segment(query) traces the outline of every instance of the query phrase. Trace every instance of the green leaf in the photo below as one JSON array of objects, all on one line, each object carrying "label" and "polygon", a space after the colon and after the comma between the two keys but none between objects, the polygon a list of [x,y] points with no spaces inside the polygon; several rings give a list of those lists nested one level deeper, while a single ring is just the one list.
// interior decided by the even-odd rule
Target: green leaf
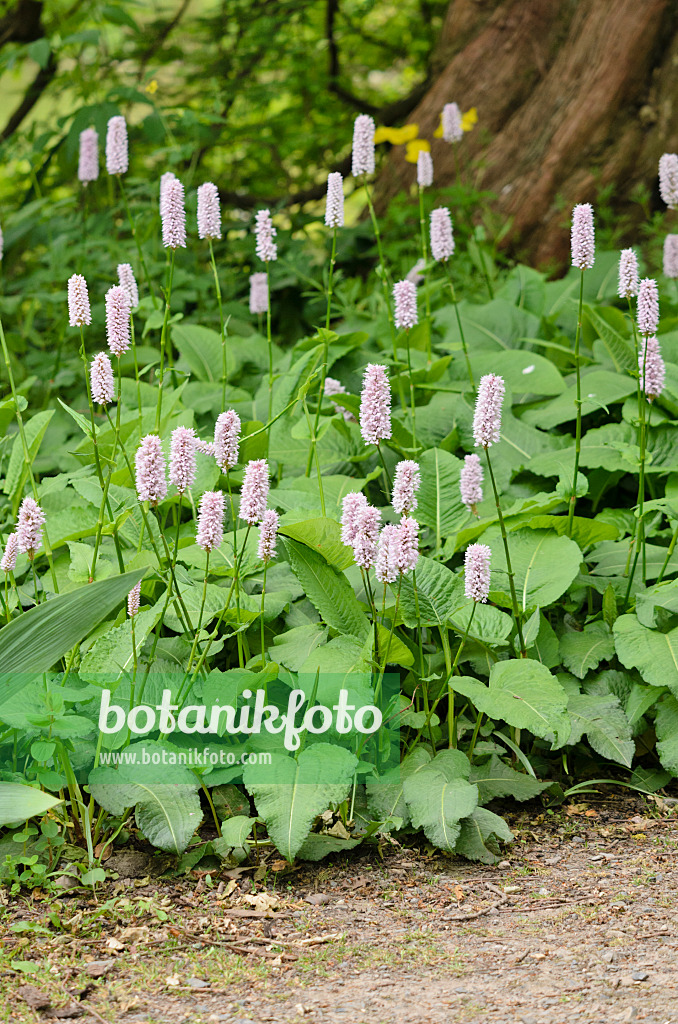
[{"label": "green leaf", "polygon": [[[29,468],[25,461],[24,450],[20,435],[16,434],[2,490],[13,499],[13,504],[17,506]],[[39,412],[25,424],[24,430],[31,466],[36,457],[48,426],[54,414],[54,409]]]},{"label": "green leaf", "polygon": [[[610,583],[605,591],[603,595],[602,606],[604,620],[611,631],[618,616],[617,605],[614,589]],[[635,602],[637,607],[638,601]]]},{"label": "green leaf", "polygon": [[438,447],[424,452],[420,457],[421,485],[417,496],[418,506],[414,514],[420,524],[430,527],[435,533],[437,547],[441,539],[453,534],[469,520],[469,512],[461,501],[459,490],[459,479],[463,461]]},{"label": "green leaf", "polygon": [[13,823],[25,821],[35,815],[42,815],[50,809],[63,801],[38,789],[17,783],[0,782],[0,827]]},{"label": "green leaf", "polygon": [[[601,344],[618,373],[625,373],[631,371],[637,371],[637,362],[632,345],[618,332],[591,306],[585,304],[584,309],[587,318],[598,335]],[[598,344],[594,343],[594,355]]]},{"label": "green leaf", "polygon": [[662,766],[674,775],[678,777],[678,702],[674,696],[666,696],[658,707],[655,719],[655,727],[657,738],[657,750]]},{"label": "green leaf", "polygon": [[[582,396],[582,415],[584,416],[621,401],[636,391],[636,385],[632,379],[606,370],[595,369],[582,374],[581,386]],[[559,425],[576,419],[576,387],[574,384],[553,400],[526,410],[522,418],[526,424],[534,425],[544,430],[550,430]]]},{"label": "green leaf", "polygon": [[493,799],[507,797],[511,797],[520,801],[531,799],[550,786],[551,782],[542,782],[530,776],[517,771],[507,765],[497,755],[492,755],[489,761],[471,769],[470,781],[478,786],[479,803],[486,803]]},{"label": "green leaf", "polygon": [[484,352],[471,355],[471,364],[476,379],[485,374],[493,373],[502,376],[507,386],[513,394],[529,394],[550,396],[561,394],[565,389],[566,385],[556,366],[549,360],[533,351],[523,351],[514,349],[509,352],[488,353]]},{"label": "green leaf", "polygon": [[441,752],[421,770],[405,780],[403,791],[413,827],[423,829],[427,838],[438,847],[449,852],[453,851],[461,831],[459,821],[472,814],[478,803],[478,788],[468,782],[470,766],[465,755],[457,750],[447,750]]},{"label": "green leaf", "polygon": [[[95,800],[103,809],[116,816],[122,815],[127,807],[134,806],[137,825],[148,840],[159,849],[177,854],[185,850],[202,820],[202,812],[196,786],[135,783],[121,785],[91,782],[90,790]],[[91,775],[96,778],[96,771]]]},{"label": "green leaf", "polygon": [[301,860],[316,862],[333,853],[339,853],[353,849],[362,843],[362,838],[350,839],[345,839],[327,834],[310,833],[296,856]]},{"label": "green leaf", "polygon": [[463,819],[460,823],[460,833],[455,848],[455,853],[468,859],[490,864],[496,863],[499,858],[499,850],[498,841],[510,842],[515,838],[506,823],[501,817],[483,807],[477,807],[469,817]]},{"label": "green leaf", "polygon": [[222,371],[222,348],[220,335],[215,331],[200,325],[183,322],[172,326],[172,340],[188,365],[192,374],[199,380],[208,382],[220,380]]},{"label": "green leaf", "polygon": [[634,615],[627,614],[621,616],[616,620],[613,631],[617,655],[622,663],[628,668],[637,668],[646,682],[657,687],[667,686],[674,694],[678,696],[678,627],[667,633],[663,633],[643,626]]},{"label": "green leaf", "polygon": [[312,623],[296,627],[284,633],[274,636],[270,653],[273,660],[293,672],[298,672],[302,666],[311,655],[315,649],[327,643],[327,630],[321,623]]},{"label": "green leaf", "polygon": [[657,610],[662,609],[670,615],[678,614],[678,579],[658,583],[637,594],[635,608],[638,619],[643,625],[651,628],[660,625],[661,613]]},{"label": "green leaf", "polygon": [[519,659],[496,663],[491,669],[489,687],[470,677],[454,677],[454,689],[470,698],[476,708],[491,718],[498,718],[518,728],[526,729],[543,738],[556,733],[561,741],[569,735],[570,726],[566,712],[567,696],[561,684],[543,664],[529,659]]},{"label": "green leaf", "polygon": [[343,633],[363,638],[369,633],[369,623],[357,600],[354,593],[345,576],[336,571],[319,553],[294,540],[286,539],[283,543],[292,568],[308,598],[320,614],[326,624]]},{"label": "green leaf", "polygon": [[[565,536],[556,536],[550,531],[521,528],[509,534],[508,542],[518,603],[524,614],[532,611],[537,607],[547,607],[565,593],[578,574],[582,557],[579,546]],[[512,607],[505,553],[501,535],[496,527],[484,534],[483,542],[492,548],[490,599],[505,607]]]},{"label": "green leaf", "polygon": [[245,786],[254,799],[257,811],[266,824],[270,836],[280,853],[291,863],[302,847],[316,817],[327,809],[331,803],[339,803],[346,798],[358,761],[347,749],[319,743],[303,750],[297,759],[274,752],[269,765],[251,764],[246,766],[243,775]]},{"label": "green leaf", "polygon": [[403,791],[405,781],[411,776],[421,771],[431,760],[431,755],[424,747],[418,746],[398,766],[390,770],[377,779],[368,781],[367,786],[368,810],[375,820],[386,821],[394,817],[402,818],[404,827],[411,821]]},{"label": "green leaf", "polygon": [[568,742],[571,746],[581,740],[582,736],[586,735],[593,749],[603,757],[624,765],[630,769],[635,751],[635,744],[632,739],[630,723],[617,700],[612,697],[584,694],[572,694],[568,700],[568,711],[571,720],[572,730]]},{"label": "green leaf", "polygon": [[[133,666],[134,658],[132,639],[132,621],[128,617],[120,625],[109,630],[102,636],[98,638],[82,659],[79,674],[82,679],[94,682],[101,682],[104,677],[109,681],[118,677]],[[139,656],[147,637],[154,627],[161,613],[161,608],[150,608],[139,612],[134,619],[134,632],[137,657]]]},{"label": "green leaf", "polygon": [[304,519],[298,522],[290,521],[291,517],[285,516],[280,522],[279,533],[309,547],[314,551],[319,553],[330,565],[340,571],[344,570],[354,563],[351,548],[341,542],[341,527],[335,520],[320,517],[312,519]]},{"label": "green leaf", "polygon": [[[250,803],[246,795],[233,784],[224,784],[214,787],[211,791],[211,795],[214,806],[222,823],[228,819],[249,815]],[[205,779],[209,783],[209,775]]]},{"label": "green leaf", "polygon": [[142,579],[146,572],[145,568],[88,585],[64,595],[57,596],[19,616],[0,630],[0,663],[3,675],[0,679],[0,705],[24,686],[30,674],[45,672],[78,643],[125,599],[130,590]]},{"label": "green leaf", "polygon": [[609,628],[606,623],[597,621],[589,624],[581,632],[573,631],[564,633],[560,640],[560,653],[562,661],[566,668],[579,678],[583,679],[587,672],[596,668],[601,661],[610,659],[614,656],[615,648],[614,640]]}]

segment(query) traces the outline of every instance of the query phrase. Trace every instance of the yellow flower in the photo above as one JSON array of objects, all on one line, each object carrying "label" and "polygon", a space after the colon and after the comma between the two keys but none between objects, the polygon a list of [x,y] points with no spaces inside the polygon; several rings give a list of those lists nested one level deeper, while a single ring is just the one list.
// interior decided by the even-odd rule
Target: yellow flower
[{"label": "yellow flower", "polygon": [[158,88],[158,84],[157,80],[153,79],[148,84],[145,89],[146,92],[152,95],[156,92]]},{"label": "yellow flower", "polygon": [[[471,131],[477,122],[478,120],[477,108],[473,107],[463,114],[461,124],[462,130],[465,132]],[[434,138],[442,138],[442,113],[439,126],[434,132]]]},{"label": "yellow flower", "polygon": [[423,139],[415,139],[408,142],[406,146],[406,151],[405,158],[407,162],[413,163],[417,164],[418,154],[421,151],[430,152],[430,146],[429,142]]},{"label": "yellow flower", "polygon": [[384,142],[389,142],[394,145],[399,145],[404,144],[416,139],[418,132],[418,125],[414,124],[409,124],[399,128],[381,126],[376,129],[374,139],[375,145]]}]

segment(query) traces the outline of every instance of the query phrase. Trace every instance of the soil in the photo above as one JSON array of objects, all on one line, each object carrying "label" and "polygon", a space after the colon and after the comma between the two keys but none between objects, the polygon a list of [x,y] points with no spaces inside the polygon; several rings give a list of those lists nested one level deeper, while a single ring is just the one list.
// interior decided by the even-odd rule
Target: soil
[{"label": "soil", "polygon": [[497,1024],[603,1024],[626,1021],[667,1024],[678,1022],[676,959],[678,948],[678,821],[672,801],[623,798],[570,806],[552,813],[535,806],[509,818],[517,838],[499,866],[473,865],[426,849],[389,845],[279,873],[282,863],[211,875],[198,870],[183,878],[132,877],[150,862],[130,861],[131,875],[100,887],[96,901],[87,893],[5,895],[0,960],[0,1015],[12,1022],[78,1018],[84,1022],[285,1022],[316,1024],[491,1021]]}]

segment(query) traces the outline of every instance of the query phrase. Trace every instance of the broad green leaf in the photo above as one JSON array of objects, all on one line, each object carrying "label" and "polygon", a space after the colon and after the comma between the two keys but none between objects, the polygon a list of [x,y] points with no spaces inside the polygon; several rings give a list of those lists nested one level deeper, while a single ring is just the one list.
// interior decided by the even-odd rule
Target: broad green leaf
[{"label": "broad green leaf", "polygon": [[327,624],[342,633],[364,638],[369,631],[369,623],[357,600],[354,593],[345,576],[334,569],[318,552],[294,540],[288,539],[283,541],[292,569],[302,585],[307,596]]},{"label": "broad green leaf", "polygon": [[528,652],[533,659],[539,661],[551,670],[560,664],[559,642],[554,630],[542,612],[539,611],[539,627],[536,637],[532,643],[526,642]]},{"label": "broad green leaf", "polygon": [[244,848],[247,838],[251,832],[253,823],[256,819],[250,817],[245,814],[236,815],[222,821],[221,828],[223,841],[233,848]]},{"label": "broad green leaf", "polygon": [[327,630],[320,622],[296,627],[284,633],[276,635],[273,639],[273,646],[269,649],[272,659],[294,673],[298,671],[315,649],[327,642]]},{"label": "broad green leaf", "polygon": [[[629,547],[629,541],[625,540],[620,542],[604,541],[596,545],[592,551],[587,555],[587,561],[594,563],[595,567],[591,572],[601,576],[624,576],[627,572],[627,563]],[[654,580],[659,576],[665,561],[667,553],[667,548],[656,544],[645,543],[646,571],[645,579]],[[678,551],[674,551],[664,572],[673,573],[678,571]]]},{"label": "broad green leaf", "polygon": [[482,375],[492,373],[500,375],[514,394],[528,394],[552,396],[561,394],[565,389],[566,385],[556,366],[546,358],[531,351],[513,349],[509,352],[499,352],[493,353],[479,352],[471,355],[471,363],[475,379],[478,380]]},{"label": "broad green leaf", "polygon": [[454,677],[454,689],[470,698],[477,710],[484,712],[489,718],[498,718],[518,728],[527,729],[541,737],[557,734],[561,743],[569,734],[570,727],[566,712],[567,696],[560,683],[544,665],[530,659],[517,659],[496,663],[491,669],[489,687],[471,677]]},{"label": "broad green leaf", "polygon": [[657,584],[637,594],[635,608],[638,619],[645,626],[651,628],[660,624],[661,613],[657,609],[662,609],[671,615],[678,614],[678,579]]},{"label": "broad green leaf", "polygon": [[[299,519],[304,511],[320,513],[321,507],[319,489],[316,474],[309,478],[303,477],[284,478],[275,490],[275,505],[285,512],[298,514]],[[324,474],[322,478],[326,512],[331,518],[340,519],[341,515],[343,499],[347,493],[362,490],[368,480],[337,474]]]},{"label": "broad green leaf", "polygon": [[441,849],[452,852],[459,837],[461,819],[471,815],[478,802],[478,788],[468,782],[470,767],[468,760],[460,751],[448,750],[440,753],[420,771],[408,777],[404,783],[403,792],[413,827],[422,829],[429,840]]},{"label": "broad green leaf", "polygon": [[[582,392],[582,415],[584,416],[621,401],[636,391],[636,385],[632,378],[605,370],[595,369],[582,374],[581,388]],[[547,430],[576,419],[576,387],[574,382],[567,390],[554,399],[526,410],[523,416],[525,423]]]},{"label": "broad green leaf", "polygon": [[621,662],[628,668],[637,668],[645,681],[651,685],[658,687],[667,686],[674,694],[678,696],[678,627],[666,634],[643,626],[634,615],[624,614],[616,620],[613,631],[616,651]]},{"label": "broad green leaf", "polygon": [[619,703],[615,698],[584,694],[573,694],[568,697],[568,713],[570,717],[572,730],[568,742],[571,746],[581,740],[582,736],[586,735],[593,749],[602,756],[630,768],[635,751],[635,745],[631,736],[631,726]]},{"label": "broad green leaf", "polygon": [[[610,539],[616,539],[619,530],[612,524],[593,519],[576,516],[573,519],[571,538],[583,550],[593,544]],[[565,534],[568,530],[568,515],[538,515],[529,520],[528,524],[531,529],[552,529],[559,535]]]},{"label": "broad green leaf", "polygon": [[353,849],[362,843],[362,838],[350,839],[345,839],[327,834],[310,833],[297,854],[298,859],[307,861],[316,862],[333,853],[339,853]]},{"label": "broad green leaf", "polygon": [[666,696],[658,707],[655,719],[655,726],[657,737],[657,750],[662,766],[674,775],[678,777],[678,700],[672,696]]},{"label": "broad green leaf", "polygon": [[[16,434],[3,486],[4,493],[10,496],[15,507],[19,504],[24,483],[28,475],[28,467],[25,462],[24,450],[20,434]],[[36,457],[48,426],[54,414],[54,409],[39,412],[23,425],[31,466]]]},{"label": "broad green leaf", "polygon": [[119,784],[97,783],[90,783],[90,790],[95,800],[103,809],[116,816],[122,815],[127,807],[134,806],[137,825],[146,838],[155,846],[164,851],[177,854],[185,850],[202,819],[202,812],[196,786],[135,783]]},{"label": "broad green leaf", "polygon": [[[632,344],[609,324],[594,307],[584,305],[585,315],[598,335],[601,345],[617,372],[621,374],[631,371],[637,371],[637,362]],[[598,344],[594,343],[594,355]]]},{"label": "broad green leaf", "polygon": [[203,326],[183,322],[172,326],[172,340],[185,360],[194,376],[201,381],[217,381],[221,379],[222,369],[222,347],[219,333]]},{"label": "broad green leaf", "polygon": [[[558,599],[570,586],[578,574],[582,557],[579,547],[566,536],[556,536],[550,531],[520,528],[509,535],[509,548],[518,603],[524,614],[529,613],[537,607],[546,607]],[[505,607],[512,607],[505,553],[501,535],[497,528],[493,528],[484,535],[483,540],[492,550],[490,599]]]},{"label": "broad green leaf", "polygon": [[331,803],[339,803],[346,797],[358,762],[354,755],[343,748],[321,743],[304,749],[297,759],[273,752],[270,765],[252,764],[245,766],[243,780],[247,791],[253,796],[258,813],[266,823],[269,834],[280,853],[291,862],[302,847],[316,817],[327,809]]},{"label": "broad green leaf", "polygon": [[459,478],[463,462],[448,452],[438,448],[433,448],[423,453],[418,460],[421,472],[421,484],[417,497],[418,505],[414,515],[420,524],[427,526],[435,533],[437,547],[442,539],[453,534],[468,521],[469,515],[468,511],[461,501],[459,490]]},{"label": "broad green leaf", "polygon": [[419,772],[431,761],[431,754],[423,747],[417,746],[403,761],[400,765],[388,771],[378,778],[367,782],[368,811],[375,820],[385,821],[395,816],[402,818],[404,827],[409,823],[410,817],[403,791],[404,784],[407,779]]},{"label": "broad green leaf", "polygon": [[613,657],[615,652],[614,640],[609,628],[606,623],[597,621],[589,624],[581,632],[573,631],[567,632],[562,635],[560,641],[560,653],[562,661],[566,668],[580,679],[584,678],[588,671],[596,668],[601,661],[607,661]]},{"label": "broad green leaf", "polygon": [[[224,784],[214,787],[211,791],[211,797],[219,818],[223,822],[231,818],[238,818],[249,815],[250,803],[246,795],[233,784]],[[209,775],[205,778],[209,782]]]},{"label": "broad green leaf", "polygon": [[479,766],[471,768],[470,781],[478,786],[479,802],[483,804],[497,798],[511,797],[520,801],[531,799],[550,786],[551,782],[542,782],[530,776],[516,770],[505,764],[497,755],[492,755],[490,760]]},{"label": "broad green leaf", "polygon": [[460,833],[455,848],[455,853],[468,859],[490,864],[496,863],[500,854],[498,841],[510,842],[514,837],[506,822],[499,816],[483,807],[477,807],[470,816],[463,819],[460,823]]},{"label": "broad green leaf", "polygon": [[134,645],[138,657],[147,638],[161,614],[161,608],[157,607],[141,611],[134,617],[134,628],[135,646],[132,642],[132,622],[128,617],[122,624],[109,630],[96,640],[82,660],[79,672],[80,678],[94,682],[101,682],[104,678],[111,681],[132,668],[134,661]]},{"label": "broad green leaf", "polygon": [[36,815],[42,815],[55,806],[63,802],[60,799],[33,787],[11,782],[0,782],[0,827],[16,822],[23,822]]},{"label": "broad green leaf", "polygon": [[[100,622],[108,616],[127,596],[130,590],[142,579],[146,572],[145,568],[88,585],[64,595],[57,596],[23,614],[0,630],[0,664],[3,675],[0,679],[0,705],[24,685],[29,674],[45,672],[78,643]],[[10,677],[19,672],[23,677]]]},{"label": "broad green leaf", "polygon": [[325,561],[338,570],[342,571],[352,565],[354,560],[351,548],[340,541],[341,528],[338,522],[332,519],[319,517],[294,522],[292,515],[282,517],[279,528],[279,533],[305,545],[321,555]]}]

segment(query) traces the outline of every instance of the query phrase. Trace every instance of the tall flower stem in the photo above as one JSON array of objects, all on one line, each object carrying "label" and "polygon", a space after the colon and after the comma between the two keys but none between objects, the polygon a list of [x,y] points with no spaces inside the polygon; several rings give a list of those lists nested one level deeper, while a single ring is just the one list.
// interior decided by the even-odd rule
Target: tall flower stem
[{"label": "tall flower stem", "polygon": [[[35,479],[32,468],[32,459],[28,446],[11,364],[2,322],[0,318],[0,344],[2,348],[3,357],[8,376],[12,397],[14,402],[16,419],[24,455],[25,466],[28,474],[34,499],[39,504],[39,498]],[[46,556],[48,561],[54,592],[58,594],[59,589],[53,562],[52,550],[49,540],[46,525],[43,524],[42,532]]]},{"label": "tall flower stem", "polygon": [[575,358],[576,386],[576,421],[575,454],[572,489],[568,514],[568,527],[567,534],[570,539],[572,535],[576,498],[576,490],[581,448],[581,433],[582,411],[581,388],[580,343],[582,324],[583,291],[584,283],[584,272],[583,268],[580,272],[580,281],[578,315],[575,339],[575,348],[574,352]]},{"label": "tall flower stem", "polygon": [[265,600],[267,566],[268,564],[264,561],[263,578],[261,601],[261,621],[260,625],[261,631],[261,665],[262,671],[264,670],[266,661],[265,638],[265,626],[264,622]]},{"label": "tall flower stem", "polygon": [[399,579],[395,606],[391,622],[391,626],[380,669],[379,679],[374,694],[374,702],[376,703],[380,696],[386,667],[398,616],[401,592],[402,582],[403,577],[401,572]]},{"label": "tall flower stem", "polygon": [[390,502],[390,495],[392,488],[392,482],[388,471],[383,453],[379,442],[377,442],[377,449],[380,460],[382,464],[385,481],[385,487],[387,500]]},{"label": "tall flower stem", "polygon": [[[645,421],[644,401],[641,406],[640,435],[640,456],[639,477],[637,501],[638,512],[633,537],[629,546],[626,571],[628,572],[628,565],[632,549],[636,546],[624,600],[624,606],[627,608],[639,557],[642,549],[642,570],[643,582],[646,582],[646,564],[644,526],[644,507],[645,471],[647,436],[651,414],[651,405],[647,425]],[[645,353],[643,364],[643,381],[645,381],[647,345],[646,338]]]},{"label": "tall flower stem", "polygon": [[424,189],[418,185],[419,201],[420,235],[421,239],[422,255],[424,263],[424,285],[426,320],[426,331],[427,357],[430,365],[432,359],[430,309],[429,275],[428,264],[428,248],[424,206]]},{"label": "tall flower stem", "polygon": [[222,353],[222,409],[225,409],[227,378],[227,360],[226,337],[226,331],[223,313],[222,300],[221,292],[216,262],[214,254],[212,237],[211,236],[208,240],[218,306],[219,311]]},{"label": "tall flower stem", "polygon": [[331,254],[328,275],[328,286],[325,333],[323,340],[323,357],[320,386],[318,396],[312,435],[313,443],[308,456],[305,475],[309,478],[313,457],[324,395],[329,353],[329,346],[328,333],[330,329],[331,305],[333,290],[333,275],[336,258],[336,250],[337,230],[336,225],[333,229]]},{"label": "tall flower stem", "polygon": [[191,669],[195,655],[199,639],[199,635],[202,627],[202,622],[206,597],[209,572],[210,551],[206,550],[206,560],[204,580],[198,622],[195,632],[187,669],[188,672]]},{"label": "tall flower stem", "polygon": [[505,554],[514,618],[519,640],[521,657],[526,658],[526,649],[522,631],[521,619],[517,599],[514,580],[514,574],[511,563],[506,528],[500,505],[498,492],[489,454],[489,447],[484,447],[490,477],[494,494],[497,513]]},{"label": "tall flower stem", "polygon": [[456,653],[454,661],[451,667],[448,683],[448,748],[456,748],[458,743],[457,723],[454,712],[454,690],[452,686],[452,680],[463,650],[467,641],[476,608],[476,602],[474,602],[471,611],[467,625]]},{"label": "tall flower stem", "polygon": [[269,425],[272,417],[273,381],[273,353],[272,340],[271,317],[271,301],[270,278],[270,262],[266,261],[267,291],[267,309],[266,314],[269,372],[268,418]]},{"label": "tall flower stem", "polygon": [[458,306],[458,302],[451,274],[450,262],[445,259],[444,263],[453,304],[454,306],[456,318],[462,344],[468,374],[472,389],[475,391],[475,384],[467,347]]},{"label": "tall flower stem", "polygon": [[315,459],[318,484],[322,516],[325,517],[326,514],[322,474],[317,446],[317,442],[316,425],[311,419],[308,409],[305,396],[303,399],[303,407],[310,435],[310,449],[309,456]]},{"label": "tall flower stem", "polygon": [[168,326],[170,315],[170,308],[173,279],[175,260],[175,250],[171,248],[168,268],[167,285],[165,292],[165,306],[164,315],[161,333],[160,348],[160,365],[158,375],[159,380],[158,389],[158,398],[156,412],[155,432],[159,434],[161,418],[162,407],[164,368],[165,353],[167,341]]},{"label": "tall flower stem", "polygon": [[[238,623],[240,623],[240,598],[239,565],[237,547],[237,524],[234,509],[234,504],[229,472],[226,468],[227,486],[233,530],[233,538],[234,580],[236,604]],[[243,639],[238,631],[237,637],[238,655],[240,668],[244,667]]]},{"label": "tall flower stem", "polygon": [[412,427],[413,447],[417,448],[416,435],[416,425],[415,402],[414,384],[413,379],[411,358],[410,337],[410,332],[406,329],[406,344],[408,371],[410,394],[411,416]]},{"label": "tall flower stem", "polygon": [[665,573],[672,555],[678,542],[678,524],[673,533],[661,570],[656,582],[658,584],[662,582]]},{"label": "tall flower stem", "polygon": [[139,421],[140,436],[143,432],[142,401],[137,352],[135,335],[134,320],[132,313],[130,313],[131,347],[133,356],[137,394]]},{"label": "tall flower stem", "polygon": [[374,636],[374,663],[378,665],[378,627],[377,614],[375,600],[369,577],[369,572],[361,567],[361,573],[366,592],[369,600],[372,612],[372,617]]},{"label": "tall flower stem", "polygon": [[[90,573],[90,583],[95,577],[96,565],[103,527],[104,511],[107,503],[110,484],[115,465],[115,461],[120,434],[121,396],[121,375],[120,360],[118,356],[118,375],[117,404],[114,445],[109,469],[102,496],[97,523],[94,548]],[[119,568],[122,575],[124,571],[124,563],[121,552],[119,552]]]},{"label": "tall flower stem", "polygon": [[157,300],[152,288],[150,275],[149,275],[137,231],[136,223],[130,208],[122,177],[119,173],[117,176],[124,206],[130,225],[131,232],[136,245],[140,263],[144,276],[148,290],[151,296],[154,308],[157,308]]}]

